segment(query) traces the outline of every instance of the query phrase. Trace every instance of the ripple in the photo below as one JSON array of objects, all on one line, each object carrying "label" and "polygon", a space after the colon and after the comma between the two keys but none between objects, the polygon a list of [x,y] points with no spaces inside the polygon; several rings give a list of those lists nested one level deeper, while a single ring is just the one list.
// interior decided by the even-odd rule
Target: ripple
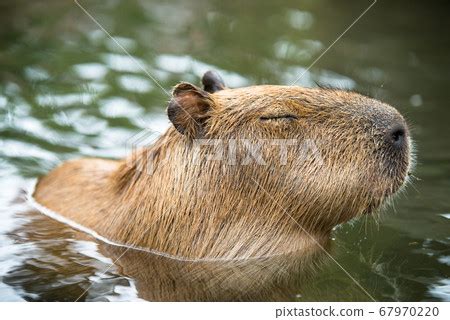
[{"label": "ripple", "polygon": [[192,58],[188,56],[180,56],[165,54],[161,55],[159,55],[156,60],[156,65],[160,67],[160,68],[173,73],[184,73],[190,70],[192,65]]},{"label": "ripple", "polygon": [[249,83],[248,79],[237,73],[222,69],[216,66],[202,62],[191,57],[186,55],[182,56],[173,55],[167,54],[163,54],[158,56],[155,62],[158,67],[164,70],[174,73],[190,73],[194,74],[198,76],[202,76],[206,71],[211,70],[215,70],[219,72],[224,79],[228,86],[233,87],[240,87],[248,85]]},{"label": "ripple", "polygon": [[160,133],[164,132],[169,128],[171,124],[166,115],[162,113],[160,114],[145,114],[132,120],[133,124],[142,129],[149,129],[153,131],[160,132]]},{"label": "ripple", "polygon": [[443,279],[438,282],[438,283],[431,286],[429,290],[429,294],[430,294],[434,297],[435,297],[444,301],[450,301],[450,279]]},{"label": "ripple", "polygon": [[288,85],[293,85],[295,80],[295,85],[302,85],[306,87],[311,87],[315,86],[315,83],[313,79],[312,75],[310,71],[303,67],[288,67],[286,71],[281,75],[282,79],[282,82]]},{"label": "ripple", "polygon": [[124,49],[128,51],[133,51],[137,46],[137,44],[135,40],[130,38],[118,36],[114,36],[113,39],[109,38],[106,38],[105,41],[106,45],[109,50],[119,52],[123,52],[123,48]]},{"label": "ripple", "polygon": [[0,95],[0,108],[5,108],[7,105],[8,99],[4,96]]},{"label": "ripple", "polygon": [[299,30],[305,30],[310,29],[313,24],[314,20],[314,18],[312,14],[308,12],[299,10],[290,10],[287,14],[288,21],[292,28]]},{"label": "ripple", "polygon": [[91,135],[98,134],[100,133],[107,128],[107,121],[94,116],[87,116],[87,115],[77,119],[77,120],[72,122],[74,129],[78,132],[82,134]]},{"label": "ripple", "polygon": [[33,137],[52,144],[70,146],[74,145],[75,141],[80,142],[73,133],[62,132],[58,132],[51,129],[43,124],[43,122],[53,121],[54,117],[52,119],[44,120],[38,120],[30,117],[24,118],[16,117],[13,122],[12,128],[22,133],[22,139],[27,140],[27,137]]},{"label": "ripple", "polygon": [[94,242],[90,241],[78,240],[72,243],[69,247],[75,251],[80,253],[88,257],[92,258],[96,261],[99,261],[105,264],[110,265],[114,263],[111,259],[104,256],[98,251],[98,244]]},{"label": "ripple", "polygon": [[107,117],[113,118],[124,117],[126,118],[133,117],[142,113],[142,108],[141,106],[126,99],[121,97],[113,97],[106,99],[102,100],[98,103],[101,105],[100,110],[101,114]]},{"label": "ripple", "polygon": [[299,61],[306,61],[310,60],[317,54],[322,51],[324,47],[320,41],[312,40],[303,40],[297,43],[285,40],[281,40],[276,42],[273,46],[275,55],[278,59],[285,59]]},{"label": "ripple", "polygon": [[45,160],[56,164],[59,162],[59,158],[52,153],[48,151],[31,144],[19,141],[9,140],[0,140],[0,154],[7,157],[14,158],[36,158]]},{"label": "ripple", "polygon": [[73,68],[76,73],[80,78],[87,79],[97,79],[102,78],[107,74],[108,70],[103,64],[97,63],[85,63],[83,64],[78,64],[73,66]]},{"label": "ripple", "polygon": [[450,213],[444,213],[439,215],[441,215],[441,216],[445,218],[450,219]]},{"label": "ripple", "polygon": [[0,282],[0,301],[9,302],[16,302],[25,301],[17,291],[17,289],[9,286],[2,282]]},{"label": "ripple", "polygon": [[118,82],[121,88],[130,92],[143,93],[149,92],[153,87],[152,83],[147,79],[142,77],[130,75],[123,75],[118,78]]},{"label": "ripple", "polygon": [[110,69],[120,72],[142,73],[143,72],[142,68],[147,68],[146,63],[142,60],[138,58],[122,54],[117,54],[109,53],[102,55],[102,59]]},{"label": "ripple", "polygon": [[450,266],[450,256],[442,256],[438,258],[438,261],[443,264]]},{"label": "ripple", "polygon": [[35,99],[37,103],[41,106],[56,107],[65,107],[78,104],[90,104],[96,99],[96,94],[85,92],[81,93],[63,94],[59,95],[51,94],[37,95]]},{"label": "ripple", "polygon": [[330,86],[334,88],[342,89],[346,89],[348,90],[353,89],[356,87],[356,83],[353,79],[328,70],[323,70],[318,74],[320,84]]},{"label": "ripple", "polygon": [[[2,178],[2,183],[9,186],[8,188],[2,190],[2,194],[0,197],[0,244],[0,278],[2,278],[15,268],[21,266],[28,257],[27,252],[37,251],[34,244],[28,243],[23,244],[17,243],[10,238],[9,238],[8,234],[23,224],[22,220],[15,218],[16,211],[14,205],[11,205],[11,201],[17,196],[17,190],[21,187],[23,183],[22,179],[13,178],[12,176]],[[14,288],[0,281],[0,301],[25,301],[22,297],[24,295],[22,291],[16,288]]]},{"label": "ripple", "polygon": [[138,292],[135,285],[134,280],[133,282],[130,278],[129,281],[130,286],[116,285],[115,285],[113,290],[115,294],[113,295],[107,295],[105,296],[106,300],[111,301],[109,302],[131,301],[147,301],[138,297]]},{"label": "ripple", "polygon": [[85,110],[69,110],[67,111],[62,111],[54,115],[52,120],[57,124],[61,126],[66,126],[73,127],[76,132],[83,134],[90,135],[97,134],[101,132],[107,128],[107,121],[98,117],[90,115],[86,115]]},{"label": "ripple", "polygon": [[40,67],[36,66],[29,66],[24,69],[25,76],[28,80],[33,81],[41,81],[49,79],[50,77],[49,73],[44,69]]}]

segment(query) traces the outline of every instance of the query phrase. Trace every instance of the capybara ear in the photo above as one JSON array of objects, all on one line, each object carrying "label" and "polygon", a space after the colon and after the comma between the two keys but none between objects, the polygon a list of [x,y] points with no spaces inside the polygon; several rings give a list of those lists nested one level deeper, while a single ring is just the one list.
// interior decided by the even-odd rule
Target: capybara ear
[{"label": "capybara ear", "polygon": [[167,110],[168,117],[176,129],[182,134],[192,138],[200,137],[204,132],[204,127],[205,121],[208,117],[208,112],[213,105],[213,101],[210,96],[209,93],[189,83],[183,82],[174,87],[172,100],[169,103]]},{"label": "capybara ear", "polygon": [[212,93],[225,89],[226,87],[223,80],[217,72],[210,70],[204,74],[202,78],[202,82],[204,90],[210,93]]}]

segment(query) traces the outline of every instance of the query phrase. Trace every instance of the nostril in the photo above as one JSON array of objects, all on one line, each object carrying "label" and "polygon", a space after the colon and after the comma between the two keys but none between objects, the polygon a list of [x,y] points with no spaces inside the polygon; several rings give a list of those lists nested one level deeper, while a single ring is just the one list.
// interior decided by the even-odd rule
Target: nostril
[{"label": "nostril", "polygon": [[394,144],[395,145],[402,145],[405,139],[406,133],[406,131],[404,127],[403,126],[399,126],[394,128],[388,133],[387,138],[389,141],[389,142]]},{"label": "nostril", "polygon": [[405,133],[404,129],[400,128],[399,129],[395,129],[392,133],[391,136],[394,142],[398,142],[402,140],[405,134]]}]

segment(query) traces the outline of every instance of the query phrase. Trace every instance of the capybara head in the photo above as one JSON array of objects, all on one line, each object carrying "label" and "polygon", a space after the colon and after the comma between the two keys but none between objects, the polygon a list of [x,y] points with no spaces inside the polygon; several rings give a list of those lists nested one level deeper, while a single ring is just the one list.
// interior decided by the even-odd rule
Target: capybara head
[{"label": "capybara head", "polygon": [[[250,209],[258,197],[255,193],[264,194],[264,199],[272,204],[275,211],[284,211],[305,228],[312,230],[329,230],[334,226],[364,213],[372,212],[404,185],[411,167],[411,141],[405,120],[394,108],[384,103],[353,92],[320,88],[309,89],[293,86],[262,85],[228,90],[216,74],[209,72],[203,78],[204,90],[188,83],[181,83],[175,87],[168,109],[168,115],[175,128],[173,138],[190,147],[183,147],[182,156],[187,164],[186,175],[192,172],[196,187],[208,186],[202,197],[219,200],[227,196],[235,200],[225,203],[230,205],[234,202],[247,201]],[[193,171],[188,167],[195,163],[198,169]],[[258,219],[259,212],[252,212],[253,219]]]}]

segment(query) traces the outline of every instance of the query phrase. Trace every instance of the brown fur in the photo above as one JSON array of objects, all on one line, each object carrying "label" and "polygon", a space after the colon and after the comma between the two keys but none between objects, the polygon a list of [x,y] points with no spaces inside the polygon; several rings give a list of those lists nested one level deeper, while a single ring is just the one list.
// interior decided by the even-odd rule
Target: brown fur
[{"label": "brown fur", "polygon": [[[193,259],[204,258],[230,259],[274,255],[325,246],[333,227],[354,217],[371,212],[403,185],[410,166],[410,144],[404,120],[395,109],[376,100],[346,91],[267,85],[225,90],[209,93],[184,82],[176,87],[168,109],[169,117],[174,125],[152,145],[124,160],[81,159],[66,162],[39,181],[34,196],[43,205],[115,241]],[[236,139],[235,164],[206,160],[212,148],[203,148],[196,155],[194,139]],[[278,147],[269,144],[270,139],[311,139],[318,148],[322,161],[310,156],[302,157],[302,149],[298,146],[287,148],[287,164],[280,164]],[[244,138],[254,142],[264,139],[261,148],[266,164],[248,163],[242,166],[246,156]],[[394,126],[405,128],[405,144],[398,148],[393,147],[385,138]],[[267,119],[286,114],[295,115],[296,119]],[[232,152],[226,148],[225,153],[228,157]]]}]

